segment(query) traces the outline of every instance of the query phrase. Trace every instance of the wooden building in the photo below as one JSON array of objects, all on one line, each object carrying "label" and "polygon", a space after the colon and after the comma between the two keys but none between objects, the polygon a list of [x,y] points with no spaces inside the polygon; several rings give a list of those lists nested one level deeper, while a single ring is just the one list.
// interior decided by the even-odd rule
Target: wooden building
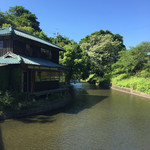
[{"label": "wooden building", "polygon": [[65,51],[62,48],[38,37],[28,33],[21,30],[16,29],[12,27],[8,27],[6,28],[0,29],[0,90],[13,90],[21,92],[37,92],[42,91],[59,88],[60,83],[65,83],[65,74],[67,69],[66,67],[59,64],[59,51]]}]

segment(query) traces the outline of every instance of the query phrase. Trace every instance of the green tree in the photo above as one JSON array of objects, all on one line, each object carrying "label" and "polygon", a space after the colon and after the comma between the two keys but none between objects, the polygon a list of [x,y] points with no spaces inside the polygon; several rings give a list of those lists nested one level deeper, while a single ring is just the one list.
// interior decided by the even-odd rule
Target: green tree
[{"label": "green tree", "polygon": [[72,79],[74,80],[81,79],[83,74],[84,64],[85,64],[84,62],[82,50],[81,50],[79,45],[75,42],[71,43],[68,43],[70,44],[64,46],[64,48],[66,51],[61,55],[59,56],[61,56],[60,59],[60,63],[68,67],[69,68],[68,77],[69,80]]},{"label": "green tree", "polygon": [[10,19],[13,24],[13,26],[18,27],[25,27],[23,26],[29,27],[29,26],[36,30],[36,31],[40,31],[41,30],[39,26],[39,22],[37,21],[37,17],[28,10],[26,9],[22,6],[13,6],[15,7],[10,7],[10,10],[9,8],[8,13],[7,11],[5,15],[8,19],[9,21]]},{"label": "green tree", "polygon": [[105,73],[109,73],[112,69],[111,68],[112,64],[116,62],[118,59],[118,53],[124,49],[124,46],[122,46],[122,42],[121,42],[116,38],[114,41],[114,37],[109,31],[105,32],[104,33],[102,29],[101,32],[96,32],[90,35],[90,38],[89,38],[87,43],[82,43],[81,48],[87,51],[90,58],[91,64],[91,69],[92,73],[94,73],[99,76],[103,77]]},{"label": "green tree", "polygon": [[86,37],[81,39],[79,42],[80,45],[84,43],[90,43],[90,40],[91,36],[95,36],[93,35],[97,36],[102,35],[108,35],[106,34],[112,35],[112,37],[114,41],[117,40],[121,42],[123,44],[120,44],[121,47],[119,48],[123,49],[124,48],[125,50],[125,45],[123,43],[123,37],[122,36],[118,34],[114,34],[110,31],[109,30],[103,31],[105,30],[99,30],[101,31],[97,31],[90,34],[92,35],[87,35]]},{"label": "green tree", "polygon": [[42,31],[40,32],[39,33],[39,37],[45,40],[50,41],[50,40],[46,34]]},{"label": "green tree", "polygon": [[0,11],[0,26],[1,28],[3,24],[6,23],[6,20],[3,12]]},{"label": "green tree", "polygon": [[7,25],[10,25],[8,26],[13,25],[13,23],[10,19],[6,14],[7,13],[4,13],[0,11],[0,28],[7,27]]},{"label": "green tree", "polygon": [[28,26],[22,26],[24,27],[18,26],[20,27],[16,27],[16,28],[27,32],[33,34],[35,33],[35,31],[32,27]]},{"label": "green tree", "polygon": [[36,15],[31,13],[30,11],[26,9],[22,6],[13,6],[15,7],[10,7],[9,10],[4,13],[2,12],[0,12],[0,27],[4,28],[8,26],[12,26],[16,28],[27,32],[33,34],[37,36],[39,36],[39,37],[51,42],[51,39],[41,30],[39,26],[40,24],[37,20],[37,19]]},{"label": "green tree", "polygon": [[142,70],[142,69],[146,69],[150,67],[149,59],[149,55],[148,55],[150,51],[150,42],[142,42],[142,43],[136,46],[137,47],[132,47],[131,49],[120,53],[120,58],[113,66],[114,70],[113,72],[117,74],[117,73],[121,74],[119,73],[136,73]]}]

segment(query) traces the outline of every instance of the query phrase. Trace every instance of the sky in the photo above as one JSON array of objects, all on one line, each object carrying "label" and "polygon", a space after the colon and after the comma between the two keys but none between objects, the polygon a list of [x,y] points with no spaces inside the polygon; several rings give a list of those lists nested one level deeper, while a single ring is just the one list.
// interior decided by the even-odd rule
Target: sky
[{"label": "sky", "polygon": [[139,44],[143,41],[147,41],[150,42],[150,0],[0,0],[0,11],[4,12],[8,10],[10,6],[11,8],[17,5],[19,6],[21,5],[27,9],[32,13],[36,15],[40,24],[40,28],[46,33],[48,37],[54,37],[54,33],[59,32],[63,36],[67,37],[71,40],[72,39],[77,42],[78,42],[87,35],[89,35],[95,31],[104,30],[108,30],[115,34],[120,34],[123,38],[124,43],[127,49],[135,46]]}]

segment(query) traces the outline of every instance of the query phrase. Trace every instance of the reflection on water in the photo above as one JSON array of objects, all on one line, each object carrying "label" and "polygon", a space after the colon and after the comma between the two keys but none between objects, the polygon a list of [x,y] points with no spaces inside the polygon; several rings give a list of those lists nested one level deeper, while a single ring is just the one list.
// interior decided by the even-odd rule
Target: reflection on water
[{"label": "reflection on water", "polygon": [[5,149],[10,150],[21,150],[30,150],[28,149],[35,150],[102,150],[149,150],[150,134],[150,101],[144,98],[127,94],[112,90],[99,89],[98,87],[84,83],[79,83],[75,84],[74,83],[75,91],[72,104],[58,113],[56,114],[47,113],[42,115],[15,120],[8,120],[2,123],[0,123],[1,127],[0,134],[0,143],[2,143],[1,149],[3,150],[5,144]]},{"label": "reflection on water", "polygon": [[[71,105],[67,108],[66,108],[64,112],[67,113],[77,114],[86,109],[89,109],[98,103],[99,103],[108,97],[108,96],[104,94],[100,95],[96,94],[96,89],[97,87],[91,85],[90,87],[89,84],[81,83],[77,83],[75,84],[71,84],[75,87],[74,92],[75,90],[74,95],[74,99],[72,105]],[[92,88],[94,89],[92,93],[90,94],[89,95],[88,89],[92,89]]]}]

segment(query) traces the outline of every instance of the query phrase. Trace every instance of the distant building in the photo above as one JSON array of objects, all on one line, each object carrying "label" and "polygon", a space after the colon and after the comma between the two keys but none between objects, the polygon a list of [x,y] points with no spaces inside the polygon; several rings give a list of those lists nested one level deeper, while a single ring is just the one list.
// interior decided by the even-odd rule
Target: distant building
[{"label": "distant building", "polygon": [[66,67],[59,64],[59,51],[64,51],[64,49],[58,46],[44,40],[38,37],[28,33],[21,30],[16,29],[12,27],[6,27],[8,28],[0,29],[0,90],[13,90],[21,92],[36,92],[59,88],[60,83],[65,83],[65,77]]}]

